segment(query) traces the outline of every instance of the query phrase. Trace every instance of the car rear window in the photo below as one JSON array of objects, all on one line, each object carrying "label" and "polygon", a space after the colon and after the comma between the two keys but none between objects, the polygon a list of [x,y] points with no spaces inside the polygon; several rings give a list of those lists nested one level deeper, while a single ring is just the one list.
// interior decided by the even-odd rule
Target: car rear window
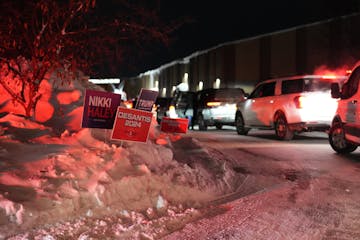
[{"label": "car rear window", "polygon": [[171,98],[157,98],[155,103],[158,105],[163,106],[168,106],[170,104]]},{"label": "car rear window", "polygon": [[241,88],[227,88],[215,89],[211,88],[213,89],[208,89],[199,91],[197,95],[198,106],[199,105],[203,105],[209,102],[213,102],[234,103],[244,100],[245,96],[245,91]]},{"label": "car rear window", "polygon": [[306,79],[287,80],[283,81],[282,84],[282,94],[286,94],[297,93],[305,92],[324,91],[330,91],[332,81],[328,79],[316,78],[309,79],[305,78]]},{"label": "car rear window", "polygon": [[242,89],[219,89],[215,91],[208,94],[208,98],[212,98],[215,100],[221,101],[222,100],[227,100],[238,99],[244,97],[244,93]]},{"label": "car rear window", "polygon": [[179,92],[175,92],[174,96],[171,101],[171,104],[174,105],[181,103],[181,104],[188,105],[192,106],[195,94],[194,92],[185,92],[177,91]]}]

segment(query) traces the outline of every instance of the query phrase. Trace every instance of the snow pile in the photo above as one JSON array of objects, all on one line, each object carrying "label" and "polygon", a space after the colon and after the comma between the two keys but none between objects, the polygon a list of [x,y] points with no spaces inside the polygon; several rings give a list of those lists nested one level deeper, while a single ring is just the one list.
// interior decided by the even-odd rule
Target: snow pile
[{"label": "snow pile", "polygon": [[[220,161],[215,158],[195,140],[184,135],[166,134],[160,132],[155,118],[152,124],[148,143],[110,141],[111,130],[101,129],[80,129],[84,93],[86,88],[97,88],[79,80],[68,86],[60,86],[55,87],[54,83],[44,83],[42,103],[37,107],[36,121],[21,116],[22,112],[11,106],[5,94],[1,94],[0,129],[0,239],[19,234],[12,239],[32,238],[36,236],[48,239],[60,238],[65,239],[85,239],[100,237],[107,230],[109,238],[148,239],[157,238],[199,216],[199,210],[194,210],[220,194],[234,190],[237,179],[232,172]],[[97,230],[90,233],[89,226],[96,226]]]}]

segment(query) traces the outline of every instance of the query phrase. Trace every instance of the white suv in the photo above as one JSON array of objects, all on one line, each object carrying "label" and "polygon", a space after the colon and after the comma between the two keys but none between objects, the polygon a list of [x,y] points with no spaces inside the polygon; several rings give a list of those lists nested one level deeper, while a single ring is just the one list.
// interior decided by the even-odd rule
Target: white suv
[{"label": "white suv", "polygon": [[347,81],[345,82],[340,91],[340,87],[337,83],[332,85],[331,90],[332,97],[341,99],[338,102],[338,107],[335,115],[333,119],[331,127],[329,133],[329,142],[331,146],[336,152],[344,154],[349,153],[355,151],[360,144],[360,90],[359,86],[360,82],[360,61],[355,66],[350,75]]},{"label": "white suv", "polygon": [[333,117],[337,108],[337,100],[332,98],[330,92],[331,84],[335,82],[340,84],[348,78],[345,76],[332,76],[310,75],[297,76],[267,80],[256,85],[249,97],[243,102],[238,103],[236,112],[235,123],[238,134],[246,135],[250,129],[254,128],[263,129],[274,129],[278,139],[285,140],[291,140],[295,132],[310,131],[324,131],[329,129]]}]

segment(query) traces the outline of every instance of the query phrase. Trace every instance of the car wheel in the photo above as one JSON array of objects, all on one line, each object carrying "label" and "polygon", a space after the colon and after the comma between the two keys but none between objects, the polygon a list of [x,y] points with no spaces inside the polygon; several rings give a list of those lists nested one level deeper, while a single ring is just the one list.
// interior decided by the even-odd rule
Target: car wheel
[{"label": "car wheel", "polygon": [[202,115],[200,115],[199,114],[198,119],[199,130],[204,131],[208,130],[207,129],[207,126],[204,120]]},{"label": "car wheel", "polygon": [[348,142],[345,138],[345,132],[343,126],[340,122],[337,122],[330,128],[329,133],[329,142],[331,146],[337,153],[344,154],[350,153],[356,150],[357,146]]},{"label": "car wheel", "polygon": [[221,130],[222,128],[222,124],[217,124],[215,125],[216,129]]},{"label": "car wheel", "polygon": [[283,114],[278,114],[275,119],[275,133],[278,139],[281,140],[290,140],[293,138],[294,134],[294,133],[290,128],[289,130],[289,126],[285,117]]},{"label": "car wheel", "polygon": [[245,125],[244,122],[243,118],[240,112],[237,112],[235,118],[235,126],[238,134],[241,135],[247,135],[247,134],[249,130],[250,129],[247,129],[243,126]]}]

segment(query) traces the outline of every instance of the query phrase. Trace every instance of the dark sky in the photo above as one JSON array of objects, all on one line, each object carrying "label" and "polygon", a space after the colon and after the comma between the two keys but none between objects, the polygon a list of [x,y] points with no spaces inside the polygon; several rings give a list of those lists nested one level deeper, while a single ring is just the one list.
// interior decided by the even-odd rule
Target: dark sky
[{"label": "dark sky", "polygon": [[210,0],[160,0],[160,8],[163,18],[168,20],[177,18],[183,16],[188,16],[192,18],[194,22],[186,24],[173,34],[173,42],[168,46],[157,47],[148,51],[148,55],[141,60],[133,73],[139,73],[159,67],[162,64],[187,56],[196,51],[203,50],[228,41],[237,40],[258,35],[318,21],[334,17],[350,14],[358,11],[360,4],[360,0],[344,0],[340,1],[320,0],[299,0],[275,1],[265,0],[261,1],[227,0],[218,1]]}]

